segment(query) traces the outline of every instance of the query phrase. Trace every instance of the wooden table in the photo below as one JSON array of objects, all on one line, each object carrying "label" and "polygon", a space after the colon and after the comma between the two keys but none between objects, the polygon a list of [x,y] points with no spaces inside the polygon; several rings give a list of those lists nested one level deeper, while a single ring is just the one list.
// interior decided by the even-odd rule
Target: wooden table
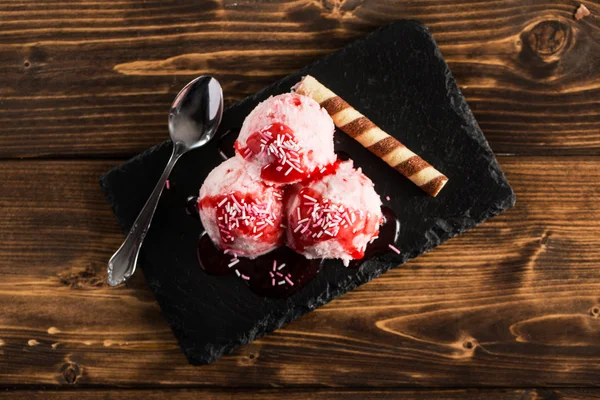
[{"label": "wooden table", "polygon": [[[222,396],[254,399],[363,398],[462,398],[468,395],[484,399],[561,398],[596,398],[600,397],[600,69],[600,1],[584,1],[592,15],[578,22],[572,17],[579,3],[571,0],[403,0],[271,0],[0,0],[0,394],[0,398],[185,399]],[[99,174],[167,137],[166,114],[175,93],[188,81],[199,74],[212,74],[221,79],[229,105],[389,21],[402,18],[419,19],[429,26],[517,194],[517,207],[262,339],[207,367],[188,366],[140,273],[120,289],[106,286],[106,261],[124,239],[98,185]]]}]

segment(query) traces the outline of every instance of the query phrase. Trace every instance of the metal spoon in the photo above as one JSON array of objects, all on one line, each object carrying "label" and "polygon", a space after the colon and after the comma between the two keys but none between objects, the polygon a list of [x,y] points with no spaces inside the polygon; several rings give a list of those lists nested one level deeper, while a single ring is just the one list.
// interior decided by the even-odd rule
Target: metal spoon
[{"label": "metal spoon", "polygon": [[165,183],[178,159],[189,150],[203,146],[213,138],[221,121],[223,110],[223,98],[222,89],[218,81],[210,76],[200,76],[189,83],[180,91],[173,102],[169,115],[169,131],[173,146],[173,152],[158,182],[132,227],[124,242],[108,262],[108,282],[110,286],[116,286],[124,282],[132,276],[135,271],[138,255],[144,239],[148,231]]}]

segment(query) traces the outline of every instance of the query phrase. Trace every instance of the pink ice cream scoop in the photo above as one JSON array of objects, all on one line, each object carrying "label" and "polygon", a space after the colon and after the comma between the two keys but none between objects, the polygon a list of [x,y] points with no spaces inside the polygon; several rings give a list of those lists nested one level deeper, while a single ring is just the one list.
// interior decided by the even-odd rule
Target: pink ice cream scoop
[{"label": "pink ice cream scoop", "polygon": [[282,245],[284,232],[282,220],[284,215],[282,189],[274,187],[267,186],[249,174],[243,161],[237,156],[224,162],[211,171],[202,185],[198,202],[199,215],[206,232],[215,244],[220,248],[238,256],[253,258],[268,252]]},{"label": "pink ice cream scoop", "polygon": [[336,161],[333,142],[334,126],[333,121],[326,111],[314,100],[308,97],[292,93],[288,93],[268,98],[257,106],[246,118],[234,146],[237,153],[248,166],[251,174],[260,178],[268,184],[276,186],[299,182],[308,178],[317,171]]},{"label": "pink ice cream scoop", "polygon": [[326,169],[321,176],[310,181],[294,185],[286,195],[287,238],[288,246],[308,258],[340,258],[346,266],[353,259],[361,259],[369,242],[377,238],[380,226],[383,220],[380,197],[375,191],[372,181],[359,170],[354,169],[352,161],[337,162]]}]

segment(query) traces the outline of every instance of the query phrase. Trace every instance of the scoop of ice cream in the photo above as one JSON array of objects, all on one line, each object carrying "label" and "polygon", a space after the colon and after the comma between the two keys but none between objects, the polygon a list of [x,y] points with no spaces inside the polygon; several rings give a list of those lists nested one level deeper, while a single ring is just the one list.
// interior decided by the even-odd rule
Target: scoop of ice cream
[{"label": "scoop of ice cream", "polygon": [[308,182],[297,184],[290,188],[287,194],[286,206],[287,226],[286,233],[288,246],[308,258],[340,258],[347,266],[350,260],[363,258],[367,244],[377,237],[383,218],[381,211],[381,201],[374,189],[373,182],[358,170],[354,169],[352,161],[337,163],[327,169],[322,176]]},{"label": "scoop of ice cream", "polygon": [[326,111],[312,98],[291,93],[287,93],[269,98],[257,106],[245,119],[238,138],[234,146],[237,153],[251,166],[250,170],[252,174],[258,176],[269,184],[280,185],[298,182],[308,178],[313,172],[336,161],[333,142],[334,126],[333,121]]},{"label": "scoop of ice cream", "polygon": [[283,234],[282,219],[284,214],[282,200],[282,189],[267,186],[254,178],[248,173],[242,160],[237,156],[224,162],[211,171],[202,185],[198,202],[199,215],[203,225],[212,241],[220,248],[237,255],[254,258],[272,250],[283,244]]}]

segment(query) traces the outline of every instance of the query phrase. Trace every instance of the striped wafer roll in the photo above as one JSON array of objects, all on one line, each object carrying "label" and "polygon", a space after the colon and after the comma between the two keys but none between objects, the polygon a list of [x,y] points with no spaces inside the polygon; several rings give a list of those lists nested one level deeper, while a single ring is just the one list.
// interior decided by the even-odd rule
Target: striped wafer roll
[{"label": "striped wafer roll", "polygon": [[311,97],[327,110],[337,127],[353,138],[370,151],[413,182],[427,193],[434,197],[438,194],[449,179],[428,163],[410,150],[395,138],[385,132],[338,96],[311,76],[307,75],[293,89],[299,94]]}]

